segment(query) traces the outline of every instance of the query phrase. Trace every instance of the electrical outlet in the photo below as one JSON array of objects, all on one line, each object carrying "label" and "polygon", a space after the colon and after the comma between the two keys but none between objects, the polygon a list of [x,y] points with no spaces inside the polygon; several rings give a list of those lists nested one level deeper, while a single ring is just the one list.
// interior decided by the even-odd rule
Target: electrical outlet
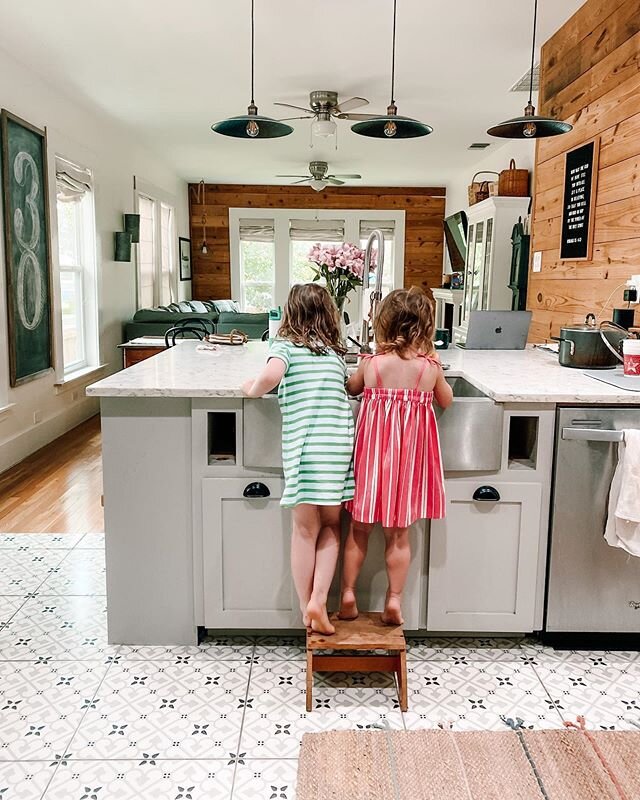
[{"label": "electrical outlet", "polygon": [[635,274],[630,277],[626,284],[627,289],[624,292],[624,300],[632,304],[637,304],[640,299],[640,274]]},{"label": "electrical outlet", "polygon": [[41,422],[42,418],[42,412],[38,410],[39,411],[34,411],[33,416],[33,422],[34,424],[38,424]]}]

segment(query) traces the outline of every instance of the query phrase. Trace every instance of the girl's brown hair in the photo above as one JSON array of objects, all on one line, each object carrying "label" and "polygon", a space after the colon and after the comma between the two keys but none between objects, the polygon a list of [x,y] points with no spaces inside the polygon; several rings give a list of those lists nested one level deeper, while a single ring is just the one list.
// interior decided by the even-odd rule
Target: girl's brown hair
[{"label": "girl's brown hair", "polygon": [[298,345],[306,347],[316,354],[324,354],[328,347],[342,356],[346,351],[342,343],[338,310],[327,290],[317,283],[296,284],[291,288],[284,308],[283,317],[278,336]]},{"label": "girl's brown hair", "polygon": [[373,325],[378,353],[395,353],[404,358],[408,357],[411,350],[429,354],[433,353],[434,315],[433,301],[423,290],[415,286],[409,289],[398,289],[391,292],[381,301]]}]

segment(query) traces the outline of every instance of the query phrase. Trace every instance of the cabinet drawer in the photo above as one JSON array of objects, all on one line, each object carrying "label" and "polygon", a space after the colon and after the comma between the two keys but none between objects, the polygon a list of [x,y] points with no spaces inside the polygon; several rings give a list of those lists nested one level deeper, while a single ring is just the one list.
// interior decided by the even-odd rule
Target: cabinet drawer
[{"label": "cabinet drawer", "polygon": [[[446,481],[447,515],[445,519],[432,522],[431,527],[427,619],[427,629],[431,631],[526,632],[533,630],[535,608],[542,488],[538,483],[491,483],[489,487],[499,494],[499,499],[473,499],[493,495],[481,481]],[[477,492],[484,485],[485,492]]]},{"label": "cabinet drawer", "polygon": [[297,608],[294,616],[294,592],[290,572],[290,511],[279,506],[284,483],[278,479],[258,479],[263,491],[269,496],[245,497],[243,492],[256,481],[250,478],[204,478],[202,482],[203,556],[204,592],[204,625],[211,628],[289,628],[297,618]]}]

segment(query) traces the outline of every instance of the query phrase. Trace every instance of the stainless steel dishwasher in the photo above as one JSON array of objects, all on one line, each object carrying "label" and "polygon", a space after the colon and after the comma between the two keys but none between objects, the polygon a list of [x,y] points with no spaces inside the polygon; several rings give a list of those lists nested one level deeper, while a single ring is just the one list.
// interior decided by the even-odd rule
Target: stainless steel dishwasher
[{"label": "stainless steel dishwasher", "polygon": [[610,485],[617,462],[618,445],[624,429],[640,428],[640,408],[582,408],[562,408],[558,411],[555,461],[555,474],[552,504],[551,542],[548,574],[545,637],[551,644],[574,644],[578,639],[565,634],[640,634],[640,559],[608,545],[603,537],[606,520]]}]

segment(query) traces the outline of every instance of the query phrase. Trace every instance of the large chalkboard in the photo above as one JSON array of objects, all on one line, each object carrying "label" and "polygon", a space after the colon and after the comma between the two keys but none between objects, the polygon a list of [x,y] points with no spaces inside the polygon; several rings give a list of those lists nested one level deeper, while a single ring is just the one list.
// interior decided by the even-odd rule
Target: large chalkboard
[{"label": "large chalkboard", "polygon": [[599,137],[565,154],[565,164],[560,255],[560,260],[590,260],[592,255],[594,212],[598,167]]},{"label": "large chalkboard", "polygon": [[2,177],[8,319],[8,338],[11,386],[15,386],[41,375],[52,368],[51,283],[47,173],[46,133],[21,120],[3,109],[0,114],[0,130],[2,159]]}]

